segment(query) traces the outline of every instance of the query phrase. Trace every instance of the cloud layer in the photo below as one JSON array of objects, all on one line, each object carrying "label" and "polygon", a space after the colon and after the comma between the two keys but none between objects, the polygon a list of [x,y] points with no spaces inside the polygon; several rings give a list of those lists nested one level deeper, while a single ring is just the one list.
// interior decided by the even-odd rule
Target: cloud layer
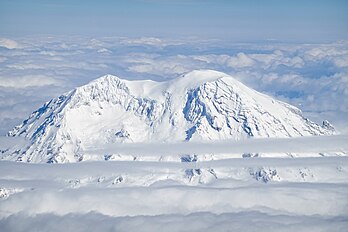
[{"label": "cloud layer", "polygon": [[248,231],[328,231],[341,231],[347,227],[348,219],[347,179],[348,171],[348,157],[326,157],[321,158],[287,159],[282,158],[274,159],[238,159],[191,163],[183,162],[143,162],[139,161],[107,162],[86,162],[70,164],[36,164],[0,161],[0,228],[4,231],[55,231],[64,229],[68,231],[196,231],[208,230],[219,231],[239,230]]},{"label": "cloud layer", "polygon": [[265,232],[281,232],[304,231],[322,232],[326,231],[335,232],[344,231],[348,224],[346,218],[338,217],[307,216],[275,215],[271,215],[254,211],[249,212],[216,214],[204,212],[182,215],[177,214],[171,215],[149,216],[121,217],[113,217],[93,212],[85,214],[69,214],[61,216],[53,214],[43,214],[32,216],[21,214],[12,215],[7,218],[0,220],[0,227],[5,231],[11,231],[15,232],[24,231],[30,232],[39,231],[43,231],[60,232],[64,227],[64,231],[70,232],[105,231],[119,231],[117,232],[128,231],[150,232],[157,231],[185,231],[189,232],[200,231],[237,231],[242,230],[246,232],[256,231]]},{"label": "cloud layer", "polygon": [[96,38],[78,37],[35,37],[33,38],[4,38],[0,40],[0,133],[3,134],[17,124],[33,111],[46,101],[77,86],[82,85],[98,77],[109,73],[114,74],[126,79],[148,79],[161,80],[174,78],[183,73],[202,68],[214,69],[228,73],[251,87],[297,106],[305,111],[306,115],[318,122],[324,119],[329,119],[344,133],[348,128],[348,41],[324,44],[288,44],[274,41],[246,44],[220,40],[204,40],[196,38],[174,40],[170,39],[149,37],[135,38],[113,37]]}]

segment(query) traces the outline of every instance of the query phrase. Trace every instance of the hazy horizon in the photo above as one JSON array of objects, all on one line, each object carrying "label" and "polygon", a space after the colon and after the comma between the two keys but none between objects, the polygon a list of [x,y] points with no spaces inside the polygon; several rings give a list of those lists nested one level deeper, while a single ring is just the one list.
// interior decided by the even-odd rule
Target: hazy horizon
[{"label": "hazy horizon", "polygon": [[88,36],[115,36],[138,37],[149,36],[166,38],[195,37],[215,39],[228,39],[236,41],[254,41],[275,40],[288,42],[292,41],[303,42],[329,42],[348,39],[347,13],[348,3],[343,0],[323,1],[325,0],[293,1],[282,1],[268,0],[262,1],[249,0],[245,1],[239,0],[230,1],[222,0],[213,1],[207,0],[199,1],[191,0],[170,1],[148,0],[86,1],[78,0],[48,1],[36,0],[32,1],[14,0],[3,0],[0,4],[0,35],[13,37],[20,36],[46,35],[63,36],[83,35]]}]

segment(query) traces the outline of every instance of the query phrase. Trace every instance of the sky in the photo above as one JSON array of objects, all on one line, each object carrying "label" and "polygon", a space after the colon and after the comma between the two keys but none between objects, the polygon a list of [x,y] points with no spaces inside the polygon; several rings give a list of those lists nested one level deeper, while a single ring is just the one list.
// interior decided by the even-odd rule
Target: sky
[{"label": "sky", "polygon": [[0,5],[0,34],[8,36],[48,35],[129,36],[134,37],[145,36],[170,37],[203,36],[209,38],[226,38],[245,41],[254,41],[272,39],[284,41],[329,41],[347,39],[348,35],[348,2],[344,0],[303,0],[266,0],[262,1],[252,0],[178,0],[174,1],[168,0],[104,0],[100,1],[84,0],[63,0],[59,1],[41,0],[1,0]]}]

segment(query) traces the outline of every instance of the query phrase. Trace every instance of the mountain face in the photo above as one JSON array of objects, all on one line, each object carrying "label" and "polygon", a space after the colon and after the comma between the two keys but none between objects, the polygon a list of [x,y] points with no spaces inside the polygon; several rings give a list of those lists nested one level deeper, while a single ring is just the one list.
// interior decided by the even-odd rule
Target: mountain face
[{"label": "mountain face", "polygon": [[303,117],[300,110],[292,106],[251,89],[224,73],[207,70],[200,70],[191,72],[176,79],[165,82],[123,80],[115,76],[107,75],[49,101],[36,111],[31,114],[24,122],[9,132],[8,136],[21,136],[29,140],[30,144],[3,158],[28,162],[75,162],[87,159],[84,150],[88,147],[98,147],[112,143],[200,141],[227,139],[239,140],[251,137],[259,138],[264,137],[290,137],[316,135],[328,135],[334,132],[332,127],[327,121],[320,126]]}]

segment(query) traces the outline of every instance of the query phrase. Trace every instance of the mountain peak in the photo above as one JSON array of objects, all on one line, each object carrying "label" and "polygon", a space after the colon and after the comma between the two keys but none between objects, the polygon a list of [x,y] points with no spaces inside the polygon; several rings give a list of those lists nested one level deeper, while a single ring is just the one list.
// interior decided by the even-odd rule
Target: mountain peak
[{"label": "mountain peak", "polygon": [[188,82],[201,84],[203,83],[215,81],[223,77],[229,76],[226,74],[218,71],[212,70],[200,69],[202,70],[194,70],[185,74],[175,80],[178,81],[186,81]]},{"label": "mountain peak", "polygon": [[[189,89],[196,88],[201,85],[207,83],[216,81],[224,77],[227,77],[228,75],[224,73],[212,70],[196,70],[189,72],[171,81],[172,85],[176,86],[173,88]],[[233,77],[228,76],[231,78]]]},{"label": "mountain peak", "polygon": [[85,85],[80,87],[82,87],[92,85],[101,85],[106,84],[104,85],[114,84],[114,83],[122,81],[122,79],[114,75],[108,74],[107,74],[91,81]]},{"label": "mountain peak", "polygon": [[333,134],[331,127],[328,123],[320,126],[303,117],[300,110],[288,104],[278,101],[247,87],[227,74],[211,70],[195,70],[173,80],[162,82],[143,80],[134,81],[124,80],[112,75],[106,75],[57,98],[50,101],[34,113],[20,125],[14,128],[8,135],[25,137],[31,140],[32,144],[17,151],[11,158],[31,162],[74,162],[86,159],[90,159],[85,150],[86,147],[98,147],[111,143],[197,141],[228,139],[238,140],[251,137],[289,137]]}]

